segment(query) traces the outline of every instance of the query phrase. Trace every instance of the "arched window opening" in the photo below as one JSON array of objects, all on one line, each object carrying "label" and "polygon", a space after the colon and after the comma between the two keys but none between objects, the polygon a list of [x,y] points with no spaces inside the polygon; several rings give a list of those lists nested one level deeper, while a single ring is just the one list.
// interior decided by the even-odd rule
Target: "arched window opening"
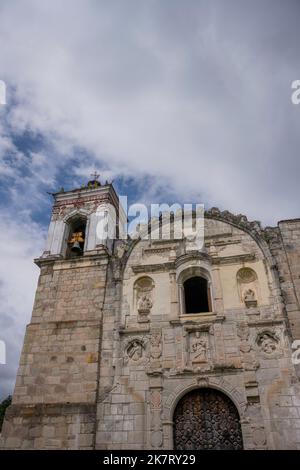
[{"label": "arched window opening", "polygon": [[66,257],[71,258],[82,256],[84,251],[84,247],[86,232],[86,219],[80,218],[70,223],[69,234],[67,242],[67,246]]},{"label": "arched window opening", "polygon": [[199,276],[188,278],[184,283],[185,309],[185,313],[195,313],[210,312],[211,310],[210,290],[207,279]]}]

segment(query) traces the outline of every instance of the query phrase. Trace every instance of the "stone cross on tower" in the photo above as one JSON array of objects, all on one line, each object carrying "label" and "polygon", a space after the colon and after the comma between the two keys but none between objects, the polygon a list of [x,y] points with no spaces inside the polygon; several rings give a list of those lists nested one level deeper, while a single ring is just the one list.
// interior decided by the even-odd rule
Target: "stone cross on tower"
[{"label": "stone cross on tower", "polygon": [[92,178],[92,179],[97,181],[99,179],[100,175],[100,173],[99,175],[96,171],[90,175]]}]

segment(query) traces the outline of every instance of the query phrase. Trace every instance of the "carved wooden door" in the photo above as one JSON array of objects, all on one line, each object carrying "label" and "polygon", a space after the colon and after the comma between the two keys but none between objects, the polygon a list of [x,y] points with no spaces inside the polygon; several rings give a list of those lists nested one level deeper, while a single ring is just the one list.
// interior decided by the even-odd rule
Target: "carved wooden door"
[{"label": "carved wooden door", "polygon": [[175,410],[174,417],[174,448],[178,450],[223,449],[239,450],[243,448],[242,435],[238,412],[232,401],[225,395],[217,390],[209,389],[199,389],[191,392],[184,396],[179,402]]}]

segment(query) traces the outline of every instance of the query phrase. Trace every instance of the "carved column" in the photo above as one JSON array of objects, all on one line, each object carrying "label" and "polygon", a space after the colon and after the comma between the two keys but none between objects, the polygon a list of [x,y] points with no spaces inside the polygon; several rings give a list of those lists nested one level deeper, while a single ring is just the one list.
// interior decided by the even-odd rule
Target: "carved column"
[{"label": "carved column", "polygon": [[175,369],[178,370],[182,370],[183,368],[183,334],[182,327],[181,325],[179,326],[175,326],[174,330],[175,336]]},{"label": "carved column", "polygon": [[[149,440],[150,448],[157,449],[163,447],[163,439],[162,416],[162,386],[158,384],[156,385],[150,386],[149,402],[150,426]],[[156,381],[161,383],[160,377]]]}]

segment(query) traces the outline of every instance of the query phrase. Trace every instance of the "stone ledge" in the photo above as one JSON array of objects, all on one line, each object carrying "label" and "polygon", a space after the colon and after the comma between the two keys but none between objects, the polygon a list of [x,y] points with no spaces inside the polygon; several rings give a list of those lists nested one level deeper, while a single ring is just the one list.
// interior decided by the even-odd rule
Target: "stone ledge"
[{"label": "stone ledge", "polygon": [[70,258],[66,259],[61,255],[50,255],[43,257],[44,256],[34,259],[34,262],[37,266],[42,267],[46,265],[53,265],[53,269],[56,270],[75,268],[83,268],[93,266],[91,265],[97,266],[99,260],[108,259],[109,257],[106,249],[102,248],[98,250],[94,250],[90,252],[85,252],[83,256],[76,258]]}]

